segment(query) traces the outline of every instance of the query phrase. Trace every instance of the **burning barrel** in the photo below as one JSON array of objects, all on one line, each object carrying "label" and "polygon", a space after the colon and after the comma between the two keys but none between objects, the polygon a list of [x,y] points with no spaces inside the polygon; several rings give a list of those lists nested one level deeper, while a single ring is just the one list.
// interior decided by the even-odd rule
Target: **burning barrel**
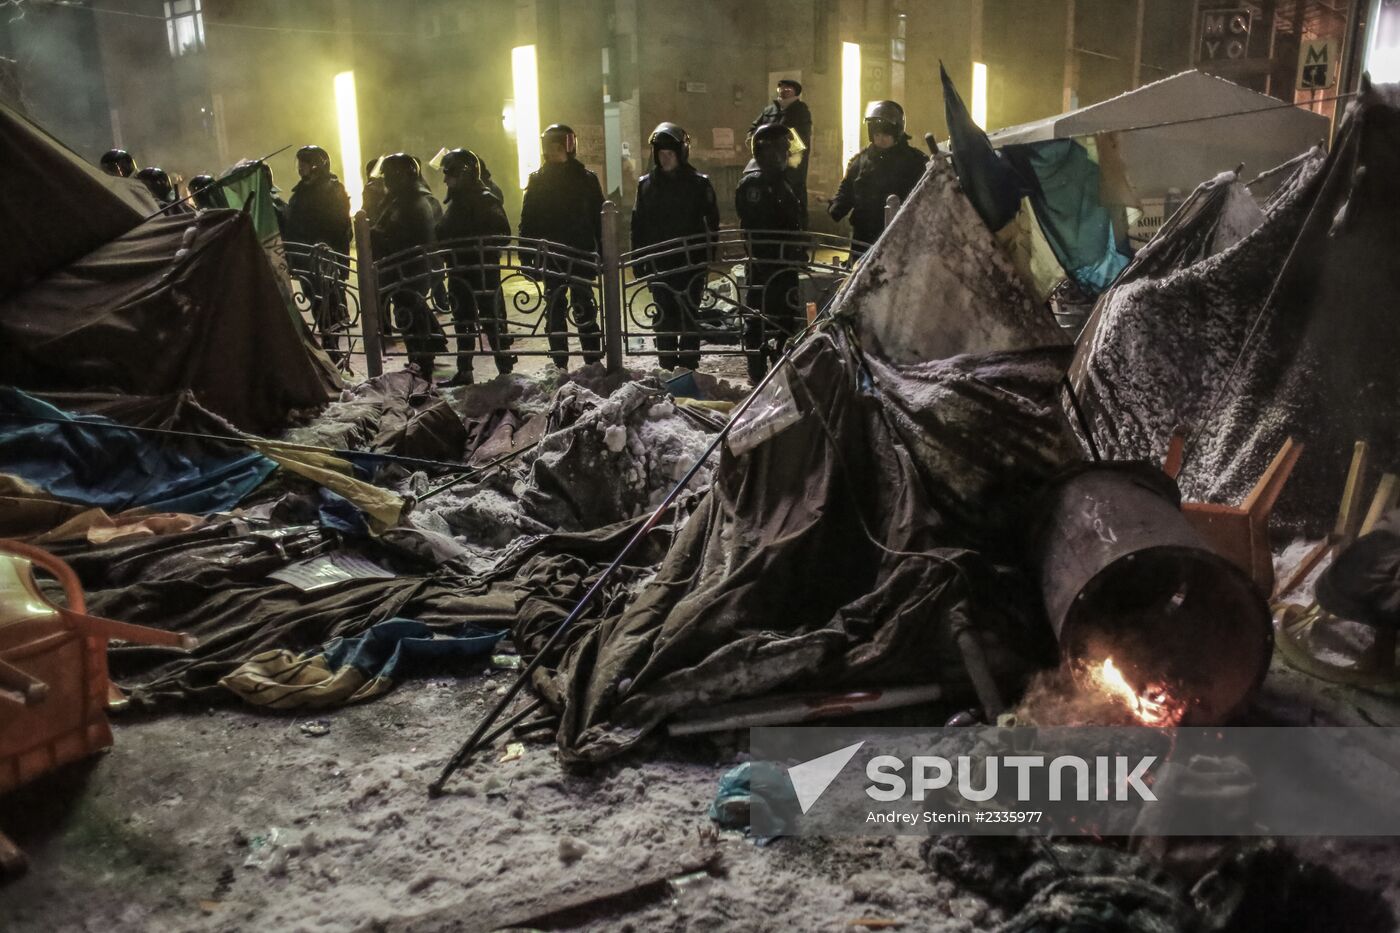
[{"label": "burning barrel", "polygon": [[1273,633],[1266,599],[1243,571],[1211,550],[1183,517],[1176,484],[1153,465],[1135,463],[1086,464],[1059,479],[1046,495],[1034,529],[1034,553],[1047,614],[1059,642],[1062,659],[1080,689],[1104,692],[1123,702],[1139,722],[1148,725],[1220,725],[1241,710],[1263,681],[1271,657]]}]

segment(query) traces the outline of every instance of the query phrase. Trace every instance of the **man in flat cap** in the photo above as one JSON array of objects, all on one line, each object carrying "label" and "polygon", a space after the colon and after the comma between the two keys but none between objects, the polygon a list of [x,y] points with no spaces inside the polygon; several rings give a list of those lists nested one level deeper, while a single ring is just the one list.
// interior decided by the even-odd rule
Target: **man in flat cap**
[{"label": "man in flat cap", "polygon": [[785,78],[776,82],[776,97],[764,109],[750,127],[748,136],[751,142],[754,133],[763,126],[777,124],[795,131],[804,148],[797,165],[786,169],[786,180],[798,198],[802,212],[804,230],[806,226],[807,206],[807,181],[812,139],[812,118],[810,108],[801,100],[802,84],[795,79]]}]

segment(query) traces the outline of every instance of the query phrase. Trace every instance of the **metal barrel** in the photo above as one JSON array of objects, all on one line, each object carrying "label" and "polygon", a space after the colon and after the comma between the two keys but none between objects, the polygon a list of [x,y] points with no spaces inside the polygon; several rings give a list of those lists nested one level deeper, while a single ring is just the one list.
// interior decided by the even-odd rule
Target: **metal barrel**
[{"label": "metal barrel", "polygon": [[1060,645],[1062,661],[1082,684],[1093,667],[1110,658],[1133,686],[1164,685],[1187,706],[1182,725],[1223,724],[1243,708],[1262,683],[1272,654],[1273,633],[1267,601],[1242,569],[1212,551],[1182,515],[1176,484],[1152,464],[1120,462],[1082,465],[1061,477],[1048,491],[1033,527],[1033,554],[1046,611]]}]

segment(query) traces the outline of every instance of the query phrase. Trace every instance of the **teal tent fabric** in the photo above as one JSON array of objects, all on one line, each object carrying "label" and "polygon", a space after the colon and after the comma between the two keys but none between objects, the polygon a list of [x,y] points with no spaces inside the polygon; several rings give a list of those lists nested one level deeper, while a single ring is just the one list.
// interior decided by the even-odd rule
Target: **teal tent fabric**
[{"label": "teal tent fabric", "polygon": [[1130,257],[1117,249],[1111,216],[1099,199],[1100,169],[1084,146],[1071,138],[1004,147],[1003,156],[1021,178],[1030,182],[1030,200],[1038,222],[1066,274],[1091,296],[1102,292],[1126,266]]},{"label": "teal tent fabric", "polygon": [[994,149],[984,131],[974,123],[945,70],[940,65],[953,165],[962,189],[990,230],[998,231],[1016,217],[1023,197],[1029,197],[1034,215],[1066,275],[1091,296],[1101,293],[1127,265],[1131,257],[1118,250],[1110,214],[1099,199],[1100,168],[1085,147],[1072,139],[1059,139]]},{"label": "teal tent fabric", "polygon": [[276,468],[275,462],[257,453],[227,451],[226,445],[188,441],[177,442],[123,429],[104,416],[70,413],[12,387],[0,387],[0,473],[20,476],[58,499],[116,511],[142,506],[157,511],[205,514],[232,509]]}]

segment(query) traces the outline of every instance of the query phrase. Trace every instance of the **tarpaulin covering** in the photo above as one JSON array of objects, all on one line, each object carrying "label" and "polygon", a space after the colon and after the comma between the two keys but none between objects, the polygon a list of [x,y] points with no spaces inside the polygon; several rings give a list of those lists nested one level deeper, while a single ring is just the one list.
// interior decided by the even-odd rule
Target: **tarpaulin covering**
[{"label": "tarpaulin covering", "polygon": [[861,344],[891,362],[904,363],[941,359],[965,353],[993,352],[1068,344],[1071,339],[1059,328],[1050,312],[1030,300],[1013,266],[960,189],[952,169],[934,158],[924,176],[882,237],[878,248],[868,253],[832,301],[833,313],[855,319]]},{"label": "tarpaulin covering", "polygon": [[29,391],[104,391],[141,395],[163,395],[189,389],[204,406],[244,430],[263,434],[283,427],[290,411],[325,405],[335,381],[331,370],[317,360],[299,327],[291,320],[247,217],[228,210],[154,218],[0,303],[0,373],[7,382]]},{"label": "tarpaulin covering", "polygon": [[232,509],[276,467],[273,461],[250,451],[231,451],[219,445],[179,442],[118,428],[109,419],[94,415],[74,415],[10,387],[0,387],[0,473],[19,476],[58,500],[115,511],[143,507],[158,511],[204,514]]},{"label": "tarpaulin covering", "polygon": [[1143,278],[1157,278],[1206,259],[1236,244],[1264,222],[1264,213],[1250,192],[1233,172],[1226,172],[1201,185],[1181,204],[1150,241],[1139,250],[1117,280],[1119,286]]},{"label": "tarpaulin covering", "polygon": [[1322,531],[1334,518],[1355,440],[1369,441],[1373,463],[1400,463],[1400,372],[1392,350],[1400,344],[1400,319],[1395,310],[1400,281],[1400,117],[1400,88],[1392,85],[1367,91],[1350,107],[1331,154],[1304,163],[1269,204],[1266,221],[1237,244],[1209,258],[1113,289],[1105,296],[1079,346],[1074,368],[1080,394],[1101,450],[1113,457],[1159,459],[1175,426],[1191,430],[1180,485],[1188,499],[1239,503],[1290,435],[1306,447],[1275,511],[1275,521]]},{"label": "tarpaulin covering", "polygon": [[0,270],[0,300],[129,231],[159,207],[140,182],[106,175],[10,106],[0,100],[0,165],[5,168],[0,180]]},{"label": "tarpaulin covering", "polygon": [[[537,677],[537,687],[563,712],[558,742],[566,760],[601,760],[623,752],[670,715],[696,706],[803,688],[937,682],[955,689],[967,685],[949,628],[958,619],[974,620],[997,674],[1014,681],[1054,654],[1030,580],[970,547],[1008,533],[983,515],[976,532],[931,504],[910,451],[889,421],[882,395],[902,388],[874,373],[875,386],[862,386],[862,366],[842,327],[832,327],[809,339],[796,356],[790,375],[800,419],[742,455],[724,451],[713,486],[679,533],[653,579],[622,612],[578,630],[563,655]],[[1005,484],[1033,486],[1042,469],[1058,467],[1068,446],[1058,439],[1046,449],[1020,435],[1022,419],[1006,418],[1007,408],[970,392],[955,403],[982,416],[959,418],[942,443],[982,445],[993,431],[1008,439],[985,463]],[[1067,352],[1051,350],[1059,359],[1021,372],[1022,385],[1009,381],[991,395],[1033,389],[1026,414],[1040,437],[1061,436],[1038,422],[1056,423],[1055,392]],[[516,643],[535,650],[543,633],[522,621],[516,625]],[[1037,451],[1030,459],[1005,455],[1017,444]],[[978,496],[1001,483],[993,479],[976,484]],[[940,492],[947,499],[965,494],[951,483]]]}]

